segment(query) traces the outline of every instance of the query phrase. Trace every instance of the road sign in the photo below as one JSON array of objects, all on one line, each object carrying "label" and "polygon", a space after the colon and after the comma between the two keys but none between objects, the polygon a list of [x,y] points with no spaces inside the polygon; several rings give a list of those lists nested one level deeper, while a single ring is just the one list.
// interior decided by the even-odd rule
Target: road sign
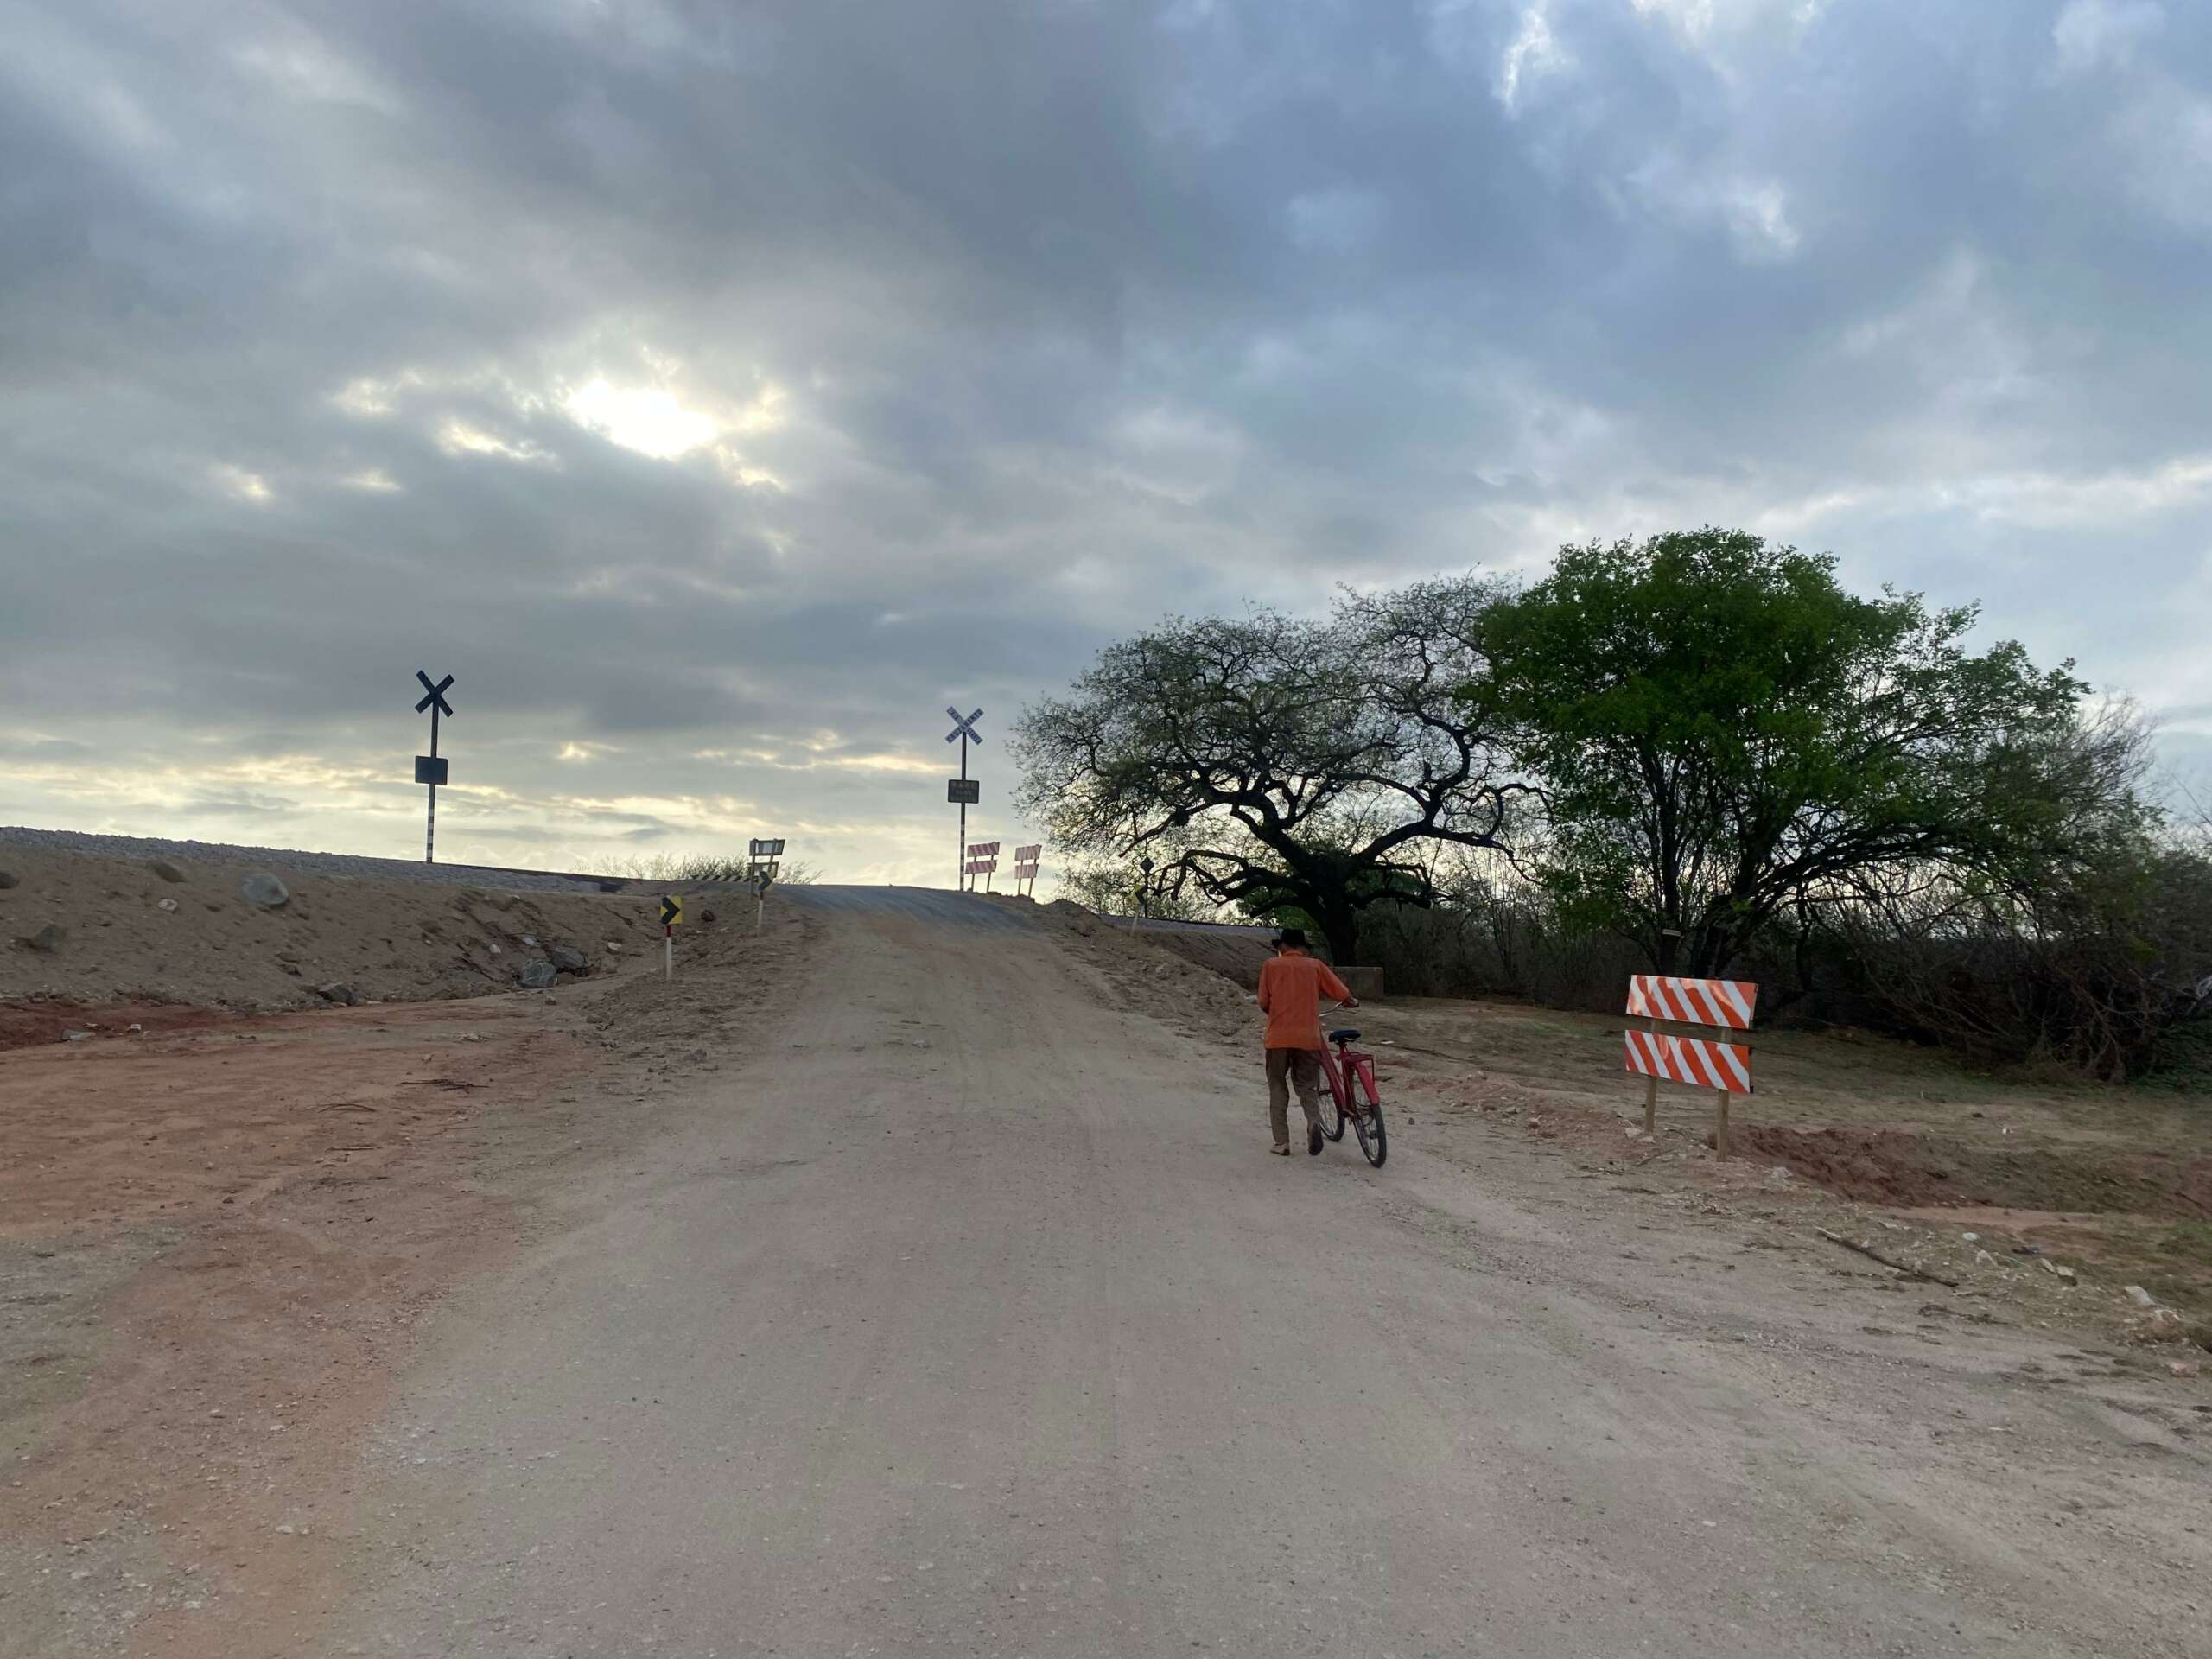
[{"label": "road sign", "polygon": [[994,856],[1001,850],[1001,843],[995,841],[988,842],[970,843],[967,849],[971,857],[986,857]]},{"label": "road sign", "polygon": [[454,677],[449,673],[434,683],[425,671],[418,670],[416,677],[426,693],[415,705],[416,713],[429,712],[431,721],[429,753],[416,757],[415,781],[427,786],[425,863],[434,862],[436,789],[448,782],[448,764],[438,753],[441,716],[449,716],[454,712],[443,694],[454,684]]},{"label": "road sign", "polygon": [[660,899],[660,918],[664,926],[671,927],[681,923],[683,918],[682,898],[672,895],[664,895]]},{"label": "road sign", "polygon": [[1748,1045],[1661,1033],[1660,1020],[1748,1032],[1759,994],[1756,983],[1635,975],[1629,992],[1628,1014],[1645,1018],[1646,1030],[1624,1033],[1625,1070],[1645,1078],[1644,1133],[1655,1133],[1657,1085],[1662,1080],[1713,1090],[1716,1103],[1715,1150],[1725,1158],[1730,1152],[1730,1096],[1752,1094],[1751,1050]]},{"label": "road sign", "polygon": [[749,856],[754,860],[779,858],[784,854],[785,843],[785,839],[753,839],[749,845]]},{"label": "road sign", "polygon": [[948,802],[959,805],[959,843],[961,850],[956,888],[971,885],[968,880],[975,872],[968,868],[965,842],[965,820],[967,806],[979,800],[976,784],[968,778],[968,747],[970,741],[979,744],[982,740],[974,726],[985,712],[979,707],[965,717],[960,715],[956,705],[947,705],[946,713],[955,721],[953,730],[946,734],[946,741],[960,743],[961,761],[959,779],[948,781]]}]

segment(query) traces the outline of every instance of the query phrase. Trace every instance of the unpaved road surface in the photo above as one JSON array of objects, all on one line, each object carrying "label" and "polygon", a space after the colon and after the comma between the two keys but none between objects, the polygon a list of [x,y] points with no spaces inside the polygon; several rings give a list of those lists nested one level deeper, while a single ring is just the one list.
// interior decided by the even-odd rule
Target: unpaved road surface
[{"label": "unpaved road surface", "polygon": [[823,889],[804,897],[777,971],[693,989],[625,1047],[686,1063],[566,1109],[564,1124],[634,1113],[634,1127],[540,1188],[528,1236],[493,1267],[471,1267],[423,1321],[397,1385],[330,1430],[342,1478],[253,1495],[286,1530],[223,1550],[322,1553],[315,1591],[238,1608],[215,1562],[204,1595],[116,1636],[127,1651],[379,1655],[2201,1655],[2212,1651],[2212,1470],[2202,1400],[2033,1329],[1990,1326],[1822,1246],[1784,1249],[1519,1132],[1408,1111],[1385,1170],[1370,1170],[1348,1141],[1317,1159],[1268,1157],[1256,1053],[1224,1047],[1094,939],[952,895]]}]

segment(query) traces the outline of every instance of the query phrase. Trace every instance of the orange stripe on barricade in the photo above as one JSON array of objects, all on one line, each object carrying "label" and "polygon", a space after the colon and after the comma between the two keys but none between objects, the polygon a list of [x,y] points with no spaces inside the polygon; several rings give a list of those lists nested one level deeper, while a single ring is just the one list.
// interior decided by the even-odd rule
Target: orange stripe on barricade
[{"label": "orange stripe on barricade", "polygon": [[1630,1015],[1738,1030],[1751,1030],[1759,988],[1757,983],[1640,975],[1632,977],[1626,1013]]},{"label": "orange stripe on barricade", "polygon": [[1625,1033],[1626,1069],[1632,1073],[1747,1096],[1754,1092],[1751,1077],[1751,1050],[1747,1046],[1718,1041],[1633,1031]]}]

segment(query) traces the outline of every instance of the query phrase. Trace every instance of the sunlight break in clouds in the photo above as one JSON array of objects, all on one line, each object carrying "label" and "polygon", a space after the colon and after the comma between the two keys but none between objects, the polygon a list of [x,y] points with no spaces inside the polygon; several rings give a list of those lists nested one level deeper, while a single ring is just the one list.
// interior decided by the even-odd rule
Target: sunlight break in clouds
[{"label": "sunlight break in clouds", "polygon": [[685,406],[664,388],[617,387],[602,377],[596,378],[567,392],[560,402],[572,420],[620,446],[658,460],[674,460],[715,441],[721,430],[712,416]]}]

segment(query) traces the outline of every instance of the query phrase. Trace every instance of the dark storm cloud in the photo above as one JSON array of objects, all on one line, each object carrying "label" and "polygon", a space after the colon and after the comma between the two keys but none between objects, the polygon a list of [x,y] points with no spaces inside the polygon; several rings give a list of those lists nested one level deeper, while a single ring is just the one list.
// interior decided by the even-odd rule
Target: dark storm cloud
[{"label": "dark storm cloud", "polygon": [[[896,870],[940,840],[938,708],[984,702],[995,740],[1021,700],[1065,679],[1103,639],[1169,610],[1325,601],[1330,588],[1487,562],[1527,567],[1559,540],[1720,519],[1840,552],[1853,578],[1987,601],[1992,625],[2171,712],[2175,755],[2208,752],[2212,407],[2198,366],[2212,351],[2212,13],[2157,0],[1832,4],[1815,0],[1436,0],[1436,3],[871,5],[86,3],[0,5],[0,531],[1,817],[293,812],[341,840],[349,804],[401,837],[413,668],[459,674],[454,736],[486,842],[695,838],[727,818],[809,819],[851,866]],[[61,758],[66,742],[174,781],[135,794]]]}]

